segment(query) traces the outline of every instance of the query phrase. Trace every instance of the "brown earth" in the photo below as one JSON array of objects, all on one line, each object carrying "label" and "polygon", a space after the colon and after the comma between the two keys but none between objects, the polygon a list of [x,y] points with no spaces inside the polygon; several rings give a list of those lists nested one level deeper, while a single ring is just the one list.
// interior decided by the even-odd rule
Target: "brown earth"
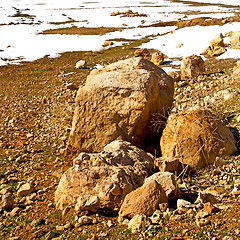
[{"label": "brown earth", "polygon": [[[67,90],[67,83],[73,83],[77,86],[83,85],[91,69],[97,64],[104,65],[133,56],[136,47],[148,39],[138,41],[130,41],[129,45],[96,52],[78,52],[64,53],[60,57],[52,59],[47,57],[33,62],[27,62],[20,65],[0,66],[0,184],[6,183],[12,187],[12,193],[15,199],[15,204],[22,210],[14,216],[9,216],[9,212],[0,213],[0,239],[44,239],[45,234],[51,231],[55,233],[55,237],[64,239],[151,239],[157,235],[156,239],[214,239],[221,239],[225,236],[231,236],[235,239],[239,239],[240,231],[240,198],[230,194],[235,180],[239,179],[240,163],[239,151],[236,156],[229,157],[230,163],[219,170],[231,177],[226,184],[226,188],[222,201],[229,209],[211,215],[207,225],[198,228],[195,221],[195,213],[188,215],[183,215],[180,222],[171,219],[171,214],[165,216],[159,224],[150,229],[144,229],[140,234],[131,234],[127,228],[118,225],[115,213],[104,213],[91,215],[98,222],[92,225],[73,228],[63,231],[55,229],[57,225],[69,223],[74,224],[75,213],[71,210],[62,217],[62,212],[55,210],[54,205],[54,194],[61,172],[69,168],[72,163],[63,160],[63,154],[71,125],[76,91]],[[238,139],[239,129],[239,123],[236,119],[240,112],[239,95],[239,80],[231,77],[232,69],[236,64],[236,59],[219,60],[210,59],[206,61],[206,72],[197,79],[190,79],[184,87],[176,83],[176,96],[186,92],[187,88],[202,82],[205,87],[211,83],[217,84],[200,92],[193,88],[186,102],[191,103],[192,99],[202,99],[219,88],[224,89],[232,88],[238,92],[238,97],[231,103],[210,106],[216,114],[235,129],[235,135]],[[214,167],[209,167],[192,176],[186,175],[181,179],[188,184],[188,196],[193,195],[197,190],[206,188],[207,186],[220,184],[219,179],[215,180]],[[25,197],[17,197],[16,190],[19,182],[25,182],[31,179],[36,187],[36,195],[32,195],[31,201]],[[82,58],[88,62],[89,69],[75,69],[75,63]],[[35,220],[44,219],[46,224],[37,224]],[[113,221],[113,227],[106,226],[109,220]],[[177,105],[182,104],[182,98],[174,104]]]}]

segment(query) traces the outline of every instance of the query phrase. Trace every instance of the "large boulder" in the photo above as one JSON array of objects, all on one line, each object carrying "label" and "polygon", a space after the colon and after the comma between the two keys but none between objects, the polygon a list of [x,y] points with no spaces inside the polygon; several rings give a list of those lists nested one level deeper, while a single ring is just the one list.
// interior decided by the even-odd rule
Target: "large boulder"
[{"label": "large boulder", "polygon": [[126,196],[120,209],[119,214],[119,221],[121,221],[121,219],[126,218],[130,219],[134,217],[136,215],[142,215],[151,216],[159,206],[160,203],[167,203],[168,201],[167,197],[163,189],[160,184],[159,184],[154,180],[150,180],[145,183],[145,184],[133,191],[126,195]]},{"label": "large boulder", "polygon": [[67,171],[62,176],[55,194],[55,198],[56,208],[63,209],[67,206],[75,205],[75,209],[78,211],[85,210],[96,212],[100,208],[114,209],[119,207],[126,194],[141,186],[144,182],[144,179],[152,173],[154,165],[154,159],[142,150],[134,146],[127,142],[120,140],[116,140],[105,147],[101,153],[95,153],[91,154],[85,153],[81,153],[74,161],[74,166]]},{"label": "large boulder", "polygon": [[161,69],[148,60],[139,57],[137,58],[132,58],[120,61],[101,69],[94,69],[87,78],[86,84],[78,90],[76,101],[76,106],[66,153],[68,156],[72,155],[76,156],[79,152],[99,152],[109,143],[117,139],[122,139],[128,141],[140,148],[149,132],[148,126],[151,120],[152,115],[156,113],[166,116],[166,114],[172,105],[174,88],[172,79]]},{"label": "large boulder", "polygon": [[163,132],[160,143],[162,154],[163,156],[174,157],[181,159],[183,163],[195,169],[199,169],[214,162],[217,156],[226,155],[231,155],[237,150],[234,137],[230,130],[215,116],[210,111],[197,109],[198,110],[192,110],[173,115],[169,117],[166,127]]},{"label": "large boulder", "polygon": [[183,79],[188,78],[192,78],[196,77],[204,72],[205,68],[205,65],[203,59],[200,57],[202,56],[192,55],[187,57],[182,60],[180,68],[181,70],[181,78]]}]

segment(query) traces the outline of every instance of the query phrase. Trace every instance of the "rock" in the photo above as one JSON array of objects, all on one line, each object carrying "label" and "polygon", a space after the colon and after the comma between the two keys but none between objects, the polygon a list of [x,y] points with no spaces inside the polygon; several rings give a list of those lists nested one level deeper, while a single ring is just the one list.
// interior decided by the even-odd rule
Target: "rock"
[{"label": "rock", "polygon": [[136,233],[142,228],[147,225],[150,225],[151,224],[150,220],[147,216],[143,215],[137,215],[135,216],[130,220],[128,225],[128,229],[131,229],[132,233]]},{"label": "rock", "polygon": [[75,84],[71,83],[70,83],[66,85],[66,88],[70,90],[74,90],[72,91],[77,90],[78,90],[78,88]]},{"label": "rock", "polygon": [[239,196],[240,194],[240,186],[238,185],[236,186],[235,186],[231,193],[233,196]]},{"label": "rock", "polygon": [[189,78],[193,78],[198,76],[204,72],[205,68],[204,62],[202,58],[200,56],[194,55],[190,55],[192,56],[187,57],[182,60],[180,68],[181,70],[181,77],[182,79]]},{"label": "rock", "polygon": [[223,41],[223,34],[221,33],[219,34],[218,34],[210,41],[209,45],[214,47],[218,46],[219,47],[225,47],[225,45]]},{"label": "rock", "polygon": [[114,45],[113,44],[113,42],[111,41],[105,41],[103,45],[105,47]]},{"label": "rock", "polygon": [[179,213],[186,213],[191,207],[191,202],[187,201],[183,199],[178,199],[177,202],[177,209]]},{"label": "rock", "polygon": [[196,219],[196,225],[199,227],[201,227],[209,224],[211,222],[207,219]]},{"label": "rock", "polygon": [[44,239],[47,240],[53,239],[55,236],[56,234],[54,233],[56,232],[50,231],[45,235]]},{"label": "rock", "polygon": [[149,133],[148,126],[155,112],[156,113],[165,116],[172,104],[173,98],[173,81],[164,71],[146,59],[140,58],[131,58],[114,63],[104,68],[93,70],[88,77],[85,86],[81,87],[78,91],[76,99],[76,106],[71,130],[69,140],[67,146],[66,156],[71,154],[75,156],[81,152],[99,152],[109,143],[117,139],[127,140],[136,146],[141,147],[144,140]]},{"label": "rock", "polygon": [[11,194],[10,193],[6,193],[4,194],[0,194],[0,212],[7,209],[12,207],[14,203],[14,200]]},{"label": "rock", "polygon": [[240,61],[237,61],[237,65],[233,68],[233,76],[235,77],[239,77],[240,75]]},{"label": "rock", "polygon": [[197,219],[205,218],[205,217],[209,216],[209,213],[208,212],[203,210],[199,210],[196,216],[194,217]]},{"label": "rock", "polygon": [[232,32],[231,37],[230,35],[230,40],[231,48],[236,49],[240,49],[240,31],[235,31],[237,32]]},{"label": "rock", "polygon": [[14,207],[10,213],[10,216],[13,217],[17,215],[21,210],[21,208],[17,207],[15,207],[15,209]]},{"label": "rock", "polygon": [[179,197],[180,191],[180,190],[176,181],[176,178],[174,174],[169,172],[157,172],[151,176],[147,178],[146,177],[145,183],[147,183],[149,181],[155,180],[163,189],[166,194],[168,201],[171,201]]},{"label": "rock", "polygon": [[202,191],[198,192],[198,197],[195,202],[196,203],[205,203],[210,202],[212,204],[219,202],[218,201],[217,197],[214,195],[210,193]]},{"label": "rock", "polygon": [[32,183],[26,183],[22,185],[21,185],[17,192],[17,196],[22,197],[34,192],[35,190],[34,185],[33,187]]},{"label": "rock", "polygon": [[156,65],[158,66],[163,64],[164,62],[164,54],[160,51],[156,51],[158,52],[153,53],[151,58],[151,62],[152,62]]},{"label": "rock", "polygon": [[155,166],[157,166],[160,172],[170,172],[176,174],[180,173],[182,170],[182,165],[180,163],[179,159],[172,157],[160,157],[155,159]]},{"label": "rock", "polygon": [[77,202],[75,206],[75,211],[84,211],[97,212],[97,211],[100,207],[100,201],[98,196],[86,195],[82,195],[84,196],[80,196],[77,200]]},{"label": "rock", "polygon": [[220,211],[220,209],[214,206],[209,202],[208,202],[204,204],[204,209],[203,210],[209,214],[215,213]]},{"label": "rock", "polygon": [[78,224],[79,222],[80,226],[85,225],[90,225],[93,221],[94,220],[90,217],[86,216],[83,216],[78,219]]},{"label": "rock", "polygon": [[235,144],[236,143],[233,135],[229,129],[215,116],[210,111],[197,109],[198,110],[191,110],[170,116],[161,138],[160,143],[162,154],[165,158],[165,156],[178,158],[182,160],[184,164],[188,165],[192,168],[199,169],[214,162],[217,156],[221,156],[230,155],[237,151]]},{"label": "rock", "polygon": [[134,57],[142,57],[148,59],[150,58],[150,54],[148,50],[149,49],[143,48],[145,49],[137,49],[134,53]]},{"label": "rock", "polygon": [[226,236],[221,239],[223,240],[233,240],[235,239],[231,236]]},{"label": "rock", "polygon": [[79,69],[83,69],[87,68],[87,62],[85,60],[81,60],[76,63],[76,68],[78,69],[81,68]]},{"label": "rock", "polygon": [[165,193],[161,186],[157,182],[153,180],[149,180],[139,188],[127,194],[121,206],[119,213],[119,218],[126,218],[130,219],[134,217],[136,215],[142,215],[151,216],[155,211],[160,203],[167,202],[167,198]]},{"label": "rock", "polygon": [[[105,147],[103,152],[94,154],[81,153],[74,161],[75,165],[66,172],[65,172],[61,178],[56,192],[55,193],[55,201],[57,209],[64,209],[64,207],[74,205],[77,203],[77,199],[81,198],[81,205],[83,199],[85,198],[84,195],[89,195],[93,197],[98,197],[100,202],[100,208],[108,208],[110,209],[119,208],[121,203],[125,196],[125,195],[143,184],[145,177],[146,177],[153,172],[153,158],[142,150],[125,141],[118,140],[111,143]],[[94,207],[94,212],[99,205],[92,202],[88,207]],[[76,207],[81,210],[82,205]]]},{"label": "rock", "polygon": [[159,223],[163,216],[163,214],[160,210],[156,210],[150,218],[150,219],[153,225],[154,224],[159,224]]},{"label": "rock", "polygon": [[181,75],[179,71],[169,71],[167,74],[172,78],[174,82],[177,82],[181,80]]},{"label": "rock", "polygon": [[209,46],[207,47],[202,51],[201,55],[202,55],[208,58],[212,57],[216,57],[221,55],[225,53],[227,51],[226,47],[214,46]]}]

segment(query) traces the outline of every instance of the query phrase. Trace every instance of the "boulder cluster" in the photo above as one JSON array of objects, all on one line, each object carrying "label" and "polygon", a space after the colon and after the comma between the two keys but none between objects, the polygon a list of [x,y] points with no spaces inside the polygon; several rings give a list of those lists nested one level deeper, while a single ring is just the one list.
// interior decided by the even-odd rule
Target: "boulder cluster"
[{"label": "boulder cluster", "polygon": [[[134,57],[114,63],[101,69],[94,69],[87,78],[85,85],[77,90],[76,106],[66,150],[65,157],[73,159],[73,166],[64,173],[61,178],[55,194],[55,204],[57,208],[63,211],[72,206],[77,213],[85,212],[95,213],[99,211],[113,211],[118,212],[118,222],[129,227],[134,232],[143,226],[150,223],[158,223],[164,211],[170,206],[177,205],[176,211],[181,212],[191,211],[193,207],[192,203],[182,199],[182,194],[180,185],[182,176],[192,171],[197,171],[210,164],[214,164],[220,157],[230,155],[237,151],[236,142],[230,129],[209,110],[199,108],[174,114],[170,114],[174,98],[174,79],[159,67],[164,61],[164,56],[161,52],[154,53],[150,62],[150,55],[146,49],[137,50]],[[193,55],[182,60],[180,79],[192,78],[201,75],[204,70],[204,60],[199,56]],[[203,215],[218,210],[214,205],[216,200],[212,194],[201,192],[195,204],[205,204],[196,220],[199,226],[205,224]],[[210,44],[217,48],[222,47],[222,36],[220,35]],[[161,128],[157,130],[151,127],[153,121],[160,122]],[[158,146],[162,155],[154,156],[153,146]],[[239,74],[239,63],[235,70],[236,74]],[[91,221],[86,215],[86,221]],[[153,116],[160,116],[157,120]]]}]

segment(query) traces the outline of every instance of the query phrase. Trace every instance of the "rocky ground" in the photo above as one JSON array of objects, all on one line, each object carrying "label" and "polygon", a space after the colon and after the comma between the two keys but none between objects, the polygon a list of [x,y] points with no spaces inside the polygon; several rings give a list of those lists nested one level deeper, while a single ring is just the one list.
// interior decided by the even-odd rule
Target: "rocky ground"
[{"label": "rocky ground", "polygon": [[[82,52],[64,53],[58,58],[51,59],[47,57],[33,62],[0,67],[0,189],[1,197],[8,194],[13,197],[14,204],[9,208],[0,212],[0,239],[153,239],[239,239],[240,233],[240,196],[231,194],[235,184],[240,184],[240,158],[239,153],[202,170],[194,175],[186,175],[179,180],[186,199],[193,201],[198,191],[210,188],[218,192],[218,212],[211,211],[204,221],[196,216],[202,206],[191,205],[187,212],[175,212],[176,206],[172,206],[169,210],[163,209],[163,215],[158,224],[145,227],[141,232],[133,234],[125,227],[117,225],[117,218],[115,213],[100,213],[91,215],[93,224],[74,227],[78,216],[71,210],[63,212],[56,210],[54,206],[54,193],[62,172],[69,168],[73,163],[64,160],[63,156],[71,125],[72,117],[75,103],[76,87],[83,85],[91,69],[98,64],[103,65],[133,56],[135,49],[143,41],[133,41],[124,47],[117,47],[97,52]],[[240,119],[240,105],[239,78],[233,77],[232,73],[238,59],[217,60],[213,58],[206,60],[206,71],[198,77],[187,81],[180,81],[175,83],[175,98],[173,112],[197,106],[206,107],[210,109],[231,128],[239,145]],[[81,59],[87,60],[89,69],[75,69],[75,63]]]}]

